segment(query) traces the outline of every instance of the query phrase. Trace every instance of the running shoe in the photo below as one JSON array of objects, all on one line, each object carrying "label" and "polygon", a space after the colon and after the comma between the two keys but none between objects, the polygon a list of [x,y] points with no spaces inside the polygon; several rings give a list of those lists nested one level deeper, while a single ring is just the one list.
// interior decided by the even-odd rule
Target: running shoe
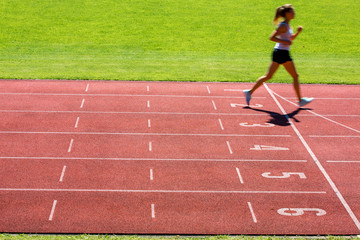
[{"label": "running shoe", "polygon": [[243,90],[243,92],[244,92],[247,104],[249,106],[251,98],[251,95],[250,90]]},{"label": "running shoe", "polygon": [[313,101],[314,98],[301,98],[301,100],[299,103],[298,101],[299,107],[302,107],[306,105],[307,104],[308,104]]}]

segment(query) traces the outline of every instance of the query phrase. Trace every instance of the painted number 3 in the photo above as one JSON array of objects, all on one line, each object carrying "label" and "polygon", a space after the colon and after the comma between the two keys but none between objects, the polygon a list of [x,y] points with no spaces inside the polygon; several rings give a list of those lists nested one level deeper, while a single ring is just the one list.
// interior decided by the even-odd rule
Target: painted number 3
[{"label": "painted number 3", "polygon": [[280,215],[287,216],[300,216],[304,214],[306,212],[315,212],[316,214],[316,216],[322,216],[326,214],[326,211],[322,209],[316,208],[282,208],[277,211]]}]

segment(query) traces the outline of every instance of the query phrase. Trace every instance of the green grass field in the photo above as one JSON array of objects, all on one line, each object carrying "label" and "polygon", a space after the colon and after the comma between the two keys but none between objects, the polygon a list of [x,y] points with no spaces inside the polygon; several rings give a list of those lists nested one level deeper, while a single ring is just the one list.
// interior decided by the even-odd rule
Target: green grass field
[{"label": "green grass field", "polygon": [[[170,80],[193,81],[233,81],[252,82],[266,71],[270,62],[270,56],[274,43],[267,39],[273,30],[272,20],[276,6],[286,3],[278,0],[224,0],[220,1],[206,0],[105,0],[101,1],[95,0],[2,0],[0,4],[0,78],[33,79],[96,79],[129,80]],[[292,47],[292,55],[303,83],[337,83],[356,84],[360,83],[360,29],[357,25],[360,21],[360,5],[358,0],[320,0],[316,1],[298,0],[293,3],[298,16],[292,22],[292,27],[303,26],[304,30]],[[281,82],[291,82],[290,77],[281,69],[272,81]]]}]

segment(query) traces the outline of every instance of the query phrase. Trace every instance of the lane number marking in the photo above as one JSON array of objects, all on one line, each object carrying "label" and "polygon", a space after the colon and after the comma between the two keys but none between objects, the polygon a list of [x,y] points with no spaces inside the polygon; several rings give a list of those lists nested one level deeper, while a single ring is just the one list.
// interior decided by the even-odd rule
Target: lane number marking
[{"label": "lane number marking", "polygon": [[[249,106],[245,104],[243,104],[231,103],[230,106],[234,108],[237,107],[247,107]],[[260,108],[264,106],[260,104],[254,104],[256,105],[251,105],[248,107],[254,108]]]},{"label": "lane number marking", "polygon": [[283,150],[289,150],[289,148],[281,147],[272,146],[260,145],[254,145],[254,148],[250,148],[250,150],[254,150],[263,151],[272,150],[276,151]]},{"label": "lane number marking", "polygon": [[295,175],[299,177],[301,179],[305,179],[307,178],[304,173],[300,172],[282,172],[283,175],[281,176],[270,176],[271,174],[271,172],[266,172],[262,174],[263,177],[268,178],[276,178],[280,179],[289,178],[292,176],[290,175]]},{"label": "lane number marking", "polygon": [[282,208],[277,211],[280,215],[287,216],[300,216],[304,214],[306,212],[315,212],[316,214],[316,216],[322,216],[326,215],[326,211],[322,209],[316,208]]},{"label": "lane number marking", "polygon": [[242,122],[244,123],[240,123],[239,125],[245,127],[274,127],[275,125],[271,123],[257,124],[250,124],[247,122]]}]

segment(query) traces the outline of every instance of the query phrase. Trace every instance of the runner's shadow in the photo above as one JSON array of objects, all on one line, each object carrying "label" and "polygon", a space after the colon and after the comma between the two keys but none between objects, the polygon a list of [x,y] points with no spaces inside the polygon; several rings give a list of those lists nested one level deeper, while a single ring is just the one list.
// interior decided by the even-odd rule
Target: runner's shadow
[{"label": "runner's shadow", "polygon": [[[270,115],[271,119],[270,119],[266,122],[269,123],[280,126],[290,126],[290,122],[288,120],[285,115],[270,111],[266,110],[257,109],[249,107],[244,107],[244,109],[250,109],[254,111],[266,113]],[[299,108],[298,109],[286,115],[291,119],[292,119],[296,122],[300,122],[299,120],[294,117],[302,110],[306,110],[305,109]]]}]

